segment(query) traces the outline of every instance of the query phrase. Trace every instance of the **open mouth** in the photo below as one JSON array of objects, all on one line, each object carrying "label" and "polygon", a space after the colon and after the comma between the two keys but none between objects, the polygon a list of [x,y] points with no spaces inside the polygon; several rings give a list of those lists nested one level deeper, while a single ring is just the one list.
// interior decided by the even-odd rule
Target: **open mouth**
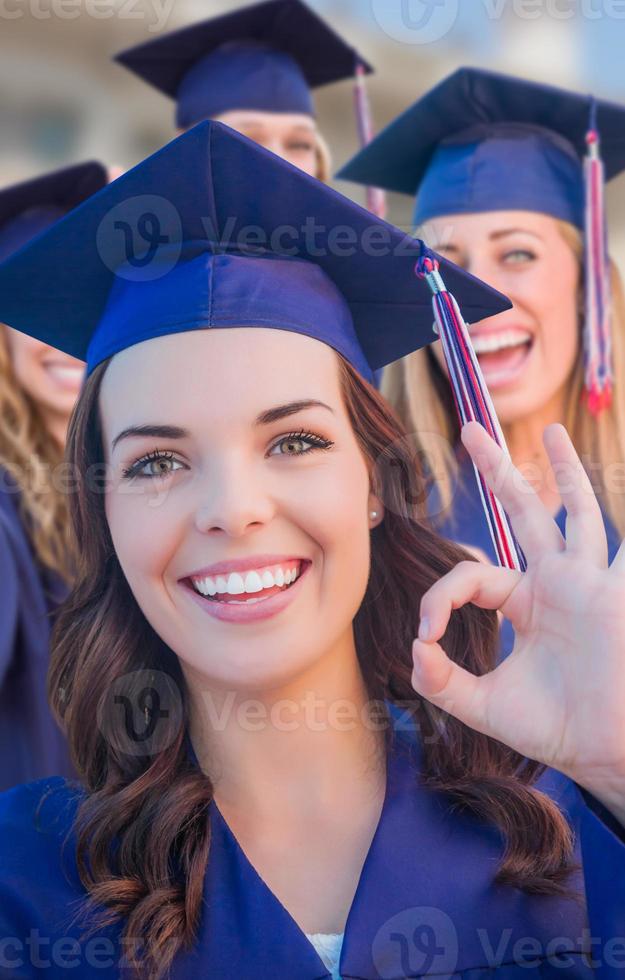
[{"label": "open mouth", "polygon": [[513,329],[490,334],[474,335],[471,339],[486,382],[491,388],[508,383],[516,379],[525,365],[534,344],[534,336],[527,331],[518,329]]},{"label": "open mouth", "polygon": [[263,602],[278,594],[288,591],[306,570],[310,562],[303,559],[297,559],[289,562],[221,575],[209,576],[192,576],[183,581],[197,594],[212,603],[227,605],[249,606]]}]

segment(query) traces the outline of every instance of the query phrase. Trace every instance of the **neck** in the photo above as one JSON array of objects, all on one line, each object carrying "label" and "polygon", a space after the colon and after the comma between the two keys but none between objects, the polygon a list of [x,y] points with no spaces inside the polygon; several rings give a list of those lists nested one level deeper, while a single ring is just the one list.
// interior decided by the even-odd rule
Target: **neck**
[{"label": "neck", "polygon": [[366,792],[379,783],[383,769],[383,724],[369,700],[357,659],[351,630],[350,636],[320,660],[304,675],[269,691],[223,692],[201,687],[187,675],[191,697],[191,737],[200,765],[213,781],[216,801],[230,810],[267,816],[278,807],[283,812],[327,806],[341,796],[341,789],[354,780],[359,781]]},{"label": "neck", "polygon": [[543,434],[546,427],[554,423],[563,423],[565,416],[565,391],[559,391],[550,402],[531,414],[521,417],[506,425],[502,425],[505,439],[514,465],[535,490],[543,503],[555,514],[561,508],[561,499],[551,473],[551,466],[543,442]]}]

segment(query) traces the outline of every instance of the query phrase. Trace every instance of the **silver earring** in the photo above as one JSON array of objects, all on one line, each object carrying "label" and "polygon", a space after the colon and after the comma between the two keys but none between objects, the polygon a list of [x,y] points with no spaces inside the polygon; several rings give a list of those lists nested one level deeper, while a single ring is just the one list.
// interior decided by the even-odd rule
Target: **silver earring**
[{"label": "silver earring", "polygon": [[372,510],[370,513],[370,519],[373,520],[377,519],[378,515],[378,513],[376,510]]}]

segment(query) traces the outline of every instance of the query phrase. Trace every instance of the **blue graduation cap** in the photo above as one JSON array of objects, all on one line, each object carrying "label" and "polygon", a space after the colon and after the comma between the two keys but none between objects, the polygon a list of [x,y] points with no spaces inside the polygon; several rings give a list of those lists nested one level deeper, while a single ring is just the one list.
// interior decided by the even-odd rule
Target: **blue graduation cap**
[{"label": "blue graduation cap", "polygon": [[184,129],[229,110],[246,109],[314,115],[311,89],[354,76],[359,64],[367,72],[373,71],[364,59],[301,0],[266,0],[224,15],[198,23],[122,52],[115,57],[117,61],[177,102],[177,126]]},{"label": "blue graduation cap", "polygon": [[49,227],[70,210],[107,184],[107,172],[100,163],[93,161],[58,170],[0,190],[0,261],[19,249],[34,237]]},{"label": "blue graduation cap", "polygon": [[[436,339],[432,326],[432,306],[428,286],[415,273],[415,263],[423,256],[425,246],[224,125],[207,121],[182,136],[93,196],[0,266],[0,320],[87,362],[88,371],[110,356],[140,342],[161,335],[211,327],[268,326],[309,335],[337,349],[367,380],[380,367]],[[442,258],[439,269],[473,321],[509,307],[508,299]]]},{"label": "blue graduation cap", "polygon": [[341,178],[417,196],[414,219],[416,226],[438,216],[501,210],[526,210],[544,213],[571,223],[586,233],[586,387],[591,410],[597,413],[610,403],[612,378],[609,321],[609,278],[603,202],[603,183],[625,170],[625,107],[547,85],[474,68],[461,68],[424,95],[348,162],[337,175]]},{"label": "blue graduation cap", "polygon": [[441,215],[515,209],[542,212],[570,222],[583,229],[585,204],[583,170],[592,105],[596,105],[596,127],[600,132],[607,179],[625,170],[625,107],[555,87],[480,69],[460,68],[420,98],[343,167],[337,177],[359,183],[375,183],[385,189],[417,196],[415,225]]}]

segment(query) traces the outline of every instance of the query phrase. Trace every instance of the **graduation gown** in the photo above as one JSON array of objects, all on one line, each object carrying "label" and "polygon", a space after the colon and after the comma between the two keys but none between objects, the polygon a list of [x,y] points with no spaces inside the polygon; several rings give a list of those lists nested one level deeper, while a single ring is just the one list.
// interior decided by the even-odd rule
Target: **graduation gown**
[{"label": "graduation gown", "polygon": [[49,658],[51,618],[67,591],[59,577],[41,567],[36,561],[19,512],[19,490],[12,478],[0,467],[0,790],[48,775],[73,775],[64,738],[52,717],[46,695],[46,678]]},{"label": "graduation gown", "polygon": [[[388,755],[386,792],[381,816],[363,867],[348,919],[339,970],[343,980],[404,980],[409,977],[451,977],[455,980],[521,980],[525,977],[616,980],[625,976],[625,944],[615,945],[625,934],[625,837],[593,801],[585,801],[575,785],[554,771],[543,776],[542,787],[558,800],[574,828],[579,869],[571,877],[571,898],[531,895],[493,881],[503,848],[497,832],[470,816],[453,810],[445,797],[420,785],[420,750],[416,734],[396,712],[393,743]],[[59,980],[72,974],[86,980],[132,975],[124,966],[118,926],[105,929],[83,942],[74,918],[83,892],[76,874],[73,837],[69,836],[63,858],[60,852],[82,792],[55,778],[19,787],[0,796],[0,975],[20,980],[40,974]],[[171,971],[172,980],[323,980],[330,975],[304,933],[251,865],[214,802],[207,812],[213,836],[204,883],[202,919],[195,948],[177,955]]]},{"label": "graduation gown", "polygon": [[[429,502],[429,508],[435,529],[443,536],[463,545],[478,548],[496,565],[497,559],[484,512],[472,464],[463,449],[458,455],[458,475],[453,487],[452,508],[442,521],[438,516],[439,510],[438,495],[433,490]],[[604,512],[604,523],[607,537],[609,560],[613,560],[621,544],[621,540],[618,533]],[[500,630],[501,656],[506,657],[512,650],[514,643],[514,632],[509,621],[503,620]],[[554,519],[563,535],[565,531],[566,512],[562,507]]]}]

